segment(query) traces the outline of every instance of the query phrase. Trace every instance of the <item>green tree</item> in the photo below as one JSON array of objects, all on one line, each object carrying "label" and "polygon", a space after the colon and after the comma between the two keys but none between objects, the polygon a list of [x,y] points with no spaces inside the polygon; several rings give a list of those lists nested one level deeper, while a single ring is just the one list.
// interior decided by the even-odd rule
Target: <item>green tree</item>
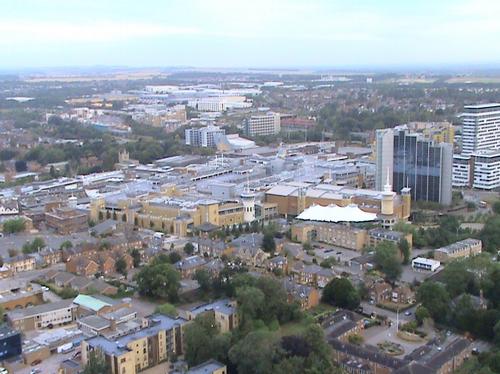
[{"label": "green tree", "polygon": [[7,234],[9,234],[21,232],[25,230],[25,222],[23,218],[14,218],[16,219],[12,219],[6,220],[3,224],[3,232]]},{"label": "green tree", "polygon": [[205,293],[209,292],[211,288],[212,282],[212,280],[209,272],[205,269],[196,269],[195,273],[193,278],[197,281],[199,285],[201,290]]},{"label": "green tree", "polygon": [[82,374],[104,374],[111,373],[110,367],[107,364],[102,354],[101,354],[94,350],[89,352],[89,356],[87,364],[85,366]]},{"label": "green tree", "polygon": [[485,250],[489,252],[494,253],[500,248],[500,216],[495,215],[488,219],[485,224],[479,235],[479,237],[482,241]]},{"label": "green tree", "polygon": [[398,243],[398,248],[403,258],[403,264],[408,264],[410,259],[411,253],[409,244],[405,237]]},{"label": "green tree", "polygon": [[468,270],[466,261],[462,261],[453,261],[446,266],[442,273],[442,280],[445,285],[449,295],[453,298],[468,291],[475,292],[477,291],[478,286],[476,283],[476,279],[474,274]]},{"label": "green tree", "polygon": [[500,215],[500,201],[495,201],[492,205],[492,209],[495,214]]},{"label": "green tree", "polygon": [[131,251],[131,255],[133,259],[133,264],[134,268],[138,268],[140,266],[141,260],[141,256],[140,251],[136,248],[135,248]]},{"label": "green tree", "polygon": [[275,334],[265,331],[260,330],[251,332],[244,337],[229,350],[229,360],[236,366],[238,374],[265,374],[273,372],[273,363],[279,359],[279,342],[278,338]]},{"label": "green tree", "polygon": [[263,237],[262,246],[262,250],[268,253],[274,254],[273,253],[275,252],[276,248],[276,244],[275,242],[273,233],[269,232],[265,232]]},{"label": "green tree", "polygon": [[397,280],[400,276],[402,272],[402,268],[401,263],[398,257],[398,250],[394,244],[394,243],[387,241],[382,241],[376,246],[374,260],[378,268],[383,272],[384,272],[388,280],[393,281]]},{"label": "green tree", "polygon": [[345,278],[333,278],[325,287],[323,291],[322,300],[323,302],[343,308],[354,310],[358,307],[360,303],[360,299],[359,295],[357,291],[349,280]]},{"label": "green tree", "polygon": [[430,318],[430,315],[428,309],[421,305],[419,306],[418,306],[415,312],[415,317],[419,325],[422,325],[425,319]]},{"label": "green tree", "polygon": [[60,249],[61,250],[63,250],[68,249],[73,247],[73,245],[71,241],[69,240],[67,240],[62,243],[61,242]]},{"label": "green tree", "polygon": [[184,248],[184,252],[189,256],[193,254],[195,249],[194,245],[190,242],[189,242],[185,244]]},{"label": "green tree", "polygon": [[174,251],[168,254],[168,261],[172,264],[174,264],[182,259],[182,258],[178,252]]},{"label": "green tree", "polygon": [[430,315],[435,321],[439,322],[443,322],[445,321],[449,311],[449,306],[450,298],[444,286],[438,283],[430,281],[426,281],[418,288],[417,293],[417,299],[428,311]]},{"label": "green tree", "polygon": [[169,303],[165,303],[156,307],[155,312],[156,313],[162,314],[170,317],[175,318],[178,316],[178,312],[175,306]]},{"label": "green tree", "polygon": [[180,287],[180,274],[171,264],[163,262],[158,263],[153,260],[153,263],[142,268],[136,275],[136,280],[139,292],[141,295],[153,297],[171,301],[176,301],[178,298],[178,290]]},{"label": "green tree", "polygon": [[119,273],[126,276],[127,272],[127,264],[124,258],[122,257],[120,257],[115,263],[115,270]]}]

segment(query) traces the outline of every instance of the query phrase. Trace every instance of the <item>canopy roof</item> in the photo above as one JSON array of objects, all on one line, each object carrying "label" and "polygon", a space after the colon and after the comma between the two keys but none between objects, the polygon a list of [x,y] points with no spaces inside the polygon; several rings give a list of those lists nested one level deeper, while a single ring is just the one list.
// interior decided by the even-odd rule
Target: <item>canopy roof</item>
[{"label": "canopy roof", "polygon": [[343,207],[332,204],[327,206],[313,205],[303,211],[297,218],[301,220],[331,222],[368,222],[377,220],[377,214],[363,211],[355,204],[351,204]]}]

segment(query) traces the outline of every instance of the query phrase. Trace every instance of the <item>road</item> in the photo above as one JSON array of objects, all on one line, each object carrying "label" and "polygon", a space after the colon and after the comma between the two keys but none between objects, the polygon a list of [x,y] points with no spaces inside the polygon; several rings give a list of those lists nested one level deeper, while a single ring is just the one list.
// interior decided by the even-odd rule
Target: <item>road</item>
[{"label": "road", "polygon": [[[398,319],[397,313],[384,309],[377,307],[377,306],[364,301],[361,304],[364,313],[367,314],[375,313],[375,315],[381,316],[385,316],[391,320],[395,324]],[[415,305],[410,308],[404,311],[399,313],[399,323],[402,324],[413,320],[415,312],[417,305]],[[410,312],[411,314],[410,316],[406,316],[404,312]]]}]

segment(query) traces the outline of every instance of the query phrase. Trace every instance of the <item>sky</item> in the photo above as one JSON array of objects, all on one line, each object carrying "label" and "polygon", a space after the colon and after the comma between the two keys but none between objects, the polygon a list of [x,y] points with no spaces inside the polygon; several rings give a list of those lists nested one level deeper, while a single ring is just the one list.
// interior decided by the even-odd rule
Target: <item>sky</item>
[{"label": "sky", "polygon": [[165,67],[178,66],[207,67],[346,67],[369,66],[429,66],[491,64],[500,66],[500,1],[495,0],[202,0],[0,0],[0,68],[60,67],[69,66],[97,66]]}]

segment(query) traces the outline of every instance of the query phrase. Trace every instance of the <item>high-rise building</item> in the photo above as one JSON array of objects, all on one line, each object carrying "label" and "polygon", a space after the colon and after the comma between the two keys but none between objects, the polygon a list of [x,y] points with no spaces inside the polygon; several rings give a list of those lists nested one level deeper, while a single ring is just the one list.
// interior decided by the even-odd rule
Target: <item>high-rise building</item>
[{"label": "high-rise building", "polygon": [[412,200],[432,201],[445,205],[450,205],[452,196],[452,166],[453,160],[452,145],[447,143],[441,143],[437,144],[430,140],[426,140],[421,134],[408,133],[406,129],[402,128],[395,131],[394,140],[393,189],[399,191],[406,187],[410,187]]},{"label": "high-rise building", "polygon": [[376,174],[375,189],[381,191],[384,189],[384,184],[388,181],[392,186],[393,173],[394,129],[383,129],[376,131],[376,142],[375,146],[376,166]]},{"label": "high-rise building", "polygon": [[468,155],[478,151],[491,150],[500,150],[500,103],[492,103],[490,104],[469,105],[464,107],[464,112],[461,117],[463,125],[462,132],[462,155]]},{"label": "high-rise building", "polygon": [[472,188],[487,190],[493,190],[500,187],[500,150],[486,150],[473,153],[469,155],[463,155],[455,154],[453,157],[453,187]]},{"label": "high-rise building", "polygon": [[208,126],[206,127],[185,129],[185,144],[188,145],[200,147],[207,147],[212,148],[216,147],[216,139],[218,135],[225,135],[225,130],[217,126]]},{"label": "high-rise building", "polygon": [[245,133],[249,136],[264,136],[278,134],[281,129],[280,113],[268,113],[263,115],[254,115],[249,118],[245,119]]}]

